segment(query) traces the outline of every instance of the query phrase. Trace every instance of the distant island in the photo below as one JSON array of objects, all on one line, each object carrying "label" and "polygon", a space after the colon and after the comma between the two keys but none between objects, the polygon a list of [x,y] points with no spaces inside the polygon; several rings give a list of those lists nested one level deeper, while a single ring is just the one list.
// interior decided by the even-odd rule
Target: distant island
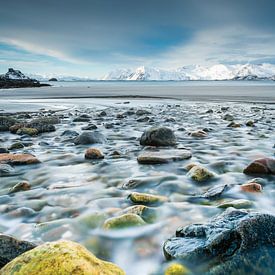
[{"label": "distant island", "polygon": [[20,88],[33,87],[52,86],[49,84],[43,84],[38,81],[38,80],[30,78],[24,75],[21,71],[17,70],[12,69],[14,68],[9,68],[7,73],[0,75],[0,88],[4,89],[9,88]]}]

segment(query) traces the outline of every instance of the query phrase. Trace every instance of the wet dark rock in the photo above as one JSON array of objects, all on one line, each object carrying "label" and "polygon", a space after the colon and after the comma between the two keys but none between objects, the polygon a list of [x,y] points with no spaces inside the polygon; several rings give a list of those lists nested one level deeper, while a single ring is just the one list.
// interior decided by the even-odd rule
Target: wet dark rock
[{"label": "wet dark rock", "polygon": [[0,148],[0,154],[5,153],[9,153],[9,150],[7,148],[1,147]]},{"label": "wet dark rock", "polygon": [[167,259],[173,259],[173,258],[191,261],[195,261],[199,263],[212,260],[218,263],[228,260],[232,260],[232,256],[237,257],[248,251],[266,246],[275,248],[275,216],[265,214],[250,212],[243,210],[236,210],[232,208],[228,208],[225,212],[218,216],[213,218],[209,223],[203,224],[194,224],[181,228],[176,231],[176,237],[167,240],[164,245],[164,253]]},{"label": "wet dark rock", "polygon": [[275,159],[271,158],[260,158],[262,159],[257,159],[251,162],[243,171],[243,173],[248,174],[274,174],[275,176]]},{"label": "wet dark rock", "polygon": [[60,135],[62,136],[71,137],[75,137],[79,135],[79,133],[73,130],[66,130]]},{"label": "wet dark rock", "polygon": [[112,123],[105,123],[104,126],[106,129],[110,129],[114,127],[114,124]]},{"label": "wet dark rock", "polygon": [[100,117],[107,116],[107,113],[105,111],[101,111],[98,115]]},{"label": "wet dark rock", "polygon": [[227,115],[224,115],[223,120],[229,121],[233,121],[234,119],[235,118],[231,115],[229,114],[225,114]]},{"label": "wet dark rock", "polygon": [[137,119],[137,122],[146,122],[150,120],[151,119],[147,116],[143,117],[141,117]]},{"label": "wet dark rock", "polygon": [[0,177],[11,176],[15,174],[15,169],[11,166],[8,164],[1,164],[0,162]]},{"label": "wet dark rock", "polygon": [[176,144],[176,137],[173,131],[170,129],[166,127],[160,127],[156,128],[152,128],[145,130],[140,139],[140,145],[157,146],[172,146]]},{"label": "wet dark rock", "polygon": [[80,117],[76,117],[74,120],[73,118],[73,122],[89,122],[90,120],[90,118],[84,117],[79,116]]},{"label": "wet dark rock", "polygon": [[9,128],[15,124],[17,123],[16,119],[12,118],[13,117],[4,116],[0,116],[0,131],[9,131]]},{"label": "wet dark rock", "polygon": [[81,144],[83,145],[88,144],[105,143],[106,141],[106,139],[103,134],[97,131],[92,131],[94,132],[84,132],[78,136],[74,139],[74,143],[77,145]]},{"label": "wet dark rock", "polygon": [[137,116],[142,116],[152,114],[150,112],[146,110],[140,109],[141,110],[137,110],[136,113]]},{"label": "wet dark rock", "polygon": [[54,116],[49,116],[51,117],[42,117],[35,119],[34,119],[29,123],[26,126],[26,127],[35,128],[37,129],[39,133],[50,132],[56,131],[55,130],[55,126],[53,125],[60,123],[60,119],[58,117]]},{"label": "wet dark rock", "polygon": [[9,262],[15,258],[23,253],[36,247],[36,245],[30,242],[18,240],[10,236],[2,234],[0,234],[0,268],[1,268]]}]

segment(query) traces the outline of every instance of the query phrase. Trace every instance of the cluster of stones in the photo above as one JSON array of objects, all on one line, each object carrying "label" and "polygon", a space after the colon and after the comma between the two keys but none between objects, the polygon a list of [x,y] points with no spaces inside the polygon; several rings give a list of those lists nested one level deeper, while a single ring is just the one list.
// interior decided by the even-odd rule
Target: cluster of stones
[{"label": "cluster of stones", "polygon": [[[175,236],[166,241],[164,245],[164,253],[167,259],[184,260],[202,262],[212,260],[215,265],[220,264],[225,265],[228,260],[233,258],[233,262],[253,248],[274,247],[275,239],[275,218],[271,215],[252,213],[239,209],[249,208],[253,205],[249,200],[240,199],[232,201],[224,201],[216,206],[226,209],[222,215],[216,217],[206,224],[194,224],[177,230]],[[120,268],[111,263],[100,260],[79,244],[67,241],[61,241],[42,244],[37,246],[31,243],[16,240],[6,235],[0,235],[1,252],[0,254],[1,274],[40,274],[54,274],[58,271],[61,274],[90,274],[126,274]],[[103,230],[122,230],[126,228],[142,226],[155,222],[158,216],[158,206],[169,201],[165,195],[130,192],[126,201],[131,205],[110,218],[103,216],[96,216],[96,226],[99,224]],[[142,165],[157,165],[186,160],[192,157],[191,151],[185,148],[177,148],[177,139],[173,131],[166,127],[155,127],[145,130],[140,139],[140,144],[144,149],[137,157],[137,162]],[[9,131],[16,134],[34,136],[44,132],[55,131],[55,126],[60,120],[56,117],[42,117],[23,123],[7,116],[0,116],[0,131]],[[107,143],[106,137],[98,130],[96,125],[89,123],[81,134],[71,130],[65,130],[61,136],[69,138],[76,146],[82,146]],[[3,151],[0,155],[0,176],[11,171],[13,165],[39,164],[40,162],[36,157],[30,154],[13,154]],[[255,159],[243,170],[243,174],[254,175],[262,174],[275,175],[275,159],[269,158]],[[198,163],[189,163],[185,168],[187,177],[199,185],[217,177],[215,173]],[[226,184],[212,187],[202,194],[193,198],[213,200],[219,198],[233,186]],[[262,185],[256,178],[238,186],[242,192],[259,193],[263,190]],[[98,162],[106,157],[99,148],[91,147],[85,150],[84,159]],[[177,274],[189,274],[190,272],[183,264],[176,262],[167,266],[164,273],[168,275]],[[31,190],[31,184],[26,181],[20,181],[9,190],[9,194]],[[199,130],[188,133],[191,138],[204,138],[208,137],[207,130]],[[143,183],[138,181],[129,182],[123,185],[123,189],[133,189]],[[237,128],[242,126],[233,122],[233,116],[226,114],[223,119],[230,122],[229,127]],[[90,122],[89,116],[82,115],[72,121],[76,122]],[[142,116],[151,114],[143,110],[139,110],[135,113],[144,121],[149,121]],[[114,151],[111,157],[120,157],[120,152]],[[99,112],[99,117],[106,117],[106,111]],[[255,122],[247,122],[246,126],[253,127]],[[107,123],[104,128],[112,128],[113,124]],[[13,148],[21,149],[20,144],[15,144]],[[92,228],[94,224],[86,220]]]}]

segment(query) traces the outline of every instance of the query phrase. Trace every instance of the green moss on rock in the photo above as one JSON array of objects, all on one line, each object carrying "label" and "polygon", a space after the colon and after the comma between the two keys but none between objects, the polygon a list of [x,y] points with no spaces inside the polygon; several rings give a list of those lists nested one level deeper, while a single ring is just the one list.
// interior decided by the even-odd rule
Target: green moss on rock
[{"label": "green moss on rock", "polygon": [[70,274],[79,275],[125,275],[124,271],[114,264],[109,262],[103,261],[96,257],[85,248],[79,244],[69,241],[62,240],[62,241],[47,243],[41,245],[29,251],[22,254],[3,267],[0,272],[1,275],[53,275],[72,275]]},{"label": "green moss on rock", "polygon": [[133,203],[148,204],[156,204],[165,202],[168,200],[167,197],[158,195],[153,195],[144,193],[132,192],[128,197]]},{"label": "green moss on rock", "polygon": [[107,219],[104,223],[103,226],[104,229],[121,229],[129,227],[140,226],[144,225],[146,224],[143,219],[139,216],[135,214],[132,214],[128,213],[130,214],[125,214],[120,216]]}]

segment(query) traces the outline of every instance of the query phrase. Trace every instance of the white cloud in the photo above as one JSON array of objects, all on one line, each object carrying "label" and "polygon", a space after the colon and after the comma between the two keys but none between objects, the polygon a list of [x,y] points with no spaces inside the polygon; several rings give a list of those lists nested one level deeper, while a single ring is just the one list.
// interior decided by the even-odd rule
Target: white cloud
[{"label": "white cloud", "polygon": [[0,38],[0,42],[14,46],[22,50],[28,51],[29,52],[33,54],[36,54],[43,55],[56,58],[62,61],[80,65],[82,64],[84,65],[91,64],[91,63],[81,59],[75,58],[66,54],[62,51],[59,51],[55,49],[51,49],[47,47],[42,46],[38,44],[35,44],[20,40],[11,38]]},{"label": "white cloud", "polygon": [[155,63],[156,66],[173,68],[185,65],[196,64],[207,65],[228,62],[243,63],[256,61],[258,59],[270,57],[275,58],[275,35],[270,33],[259,32],[238,26],[227,28],[218,28],[201,31],[195,34],[193,38],[189,43],[168,49],[169,51],[161,55]]}]

